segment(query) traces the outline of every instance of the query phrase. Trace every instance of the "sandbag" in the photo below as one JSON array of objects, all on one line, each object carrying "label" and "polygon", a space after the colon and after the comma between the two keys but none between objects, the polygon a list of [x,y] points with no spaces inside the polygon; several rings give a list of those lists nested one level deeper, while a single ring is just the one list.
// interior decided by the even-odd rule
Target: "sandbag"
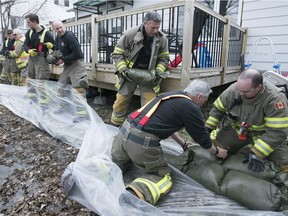
[{"label": "sandbag", "polygon": [[256,210],[266,210],[277,211],[281,210],[281,205],[287,203],[287,195],[285,195],[273,184],[265,180],[257,178],[253,176],[243,173],[236,171],[230,170],[225,176],[222,182],[220,189],[219,194],[226,196],[235,201],[251,209]]},{"label": "sandbag", "polygon": [[168,152],[164,152],[164,156],[166,161],[170,164],[174,166],[176,168],[185,173],[188,168],[193,160],[196,158],[198,158],[198,160],[205,160],[203,159],[210,161],[217,161],[217,159],[214,155],[210,154],[207,150],[203,148],[199,145],[190,145],[188,149],[183,153],[181,155],[169,154]]},{"label": "sandbag", "polygon": [[223,163],[223,166],[231,170],[233,170],[248,174],[256,177],[261,179],[265,179],[270,181],[275,177],[277,172],[279,172],[279,167],[274,164],[273,162],[269,161],[266,160],[265,163],[264,171],[262,172],[254,172],[250,169],[248,167],[248,163],[242,163],[243,159],[244,159],[243,156],[237,155],[232,155],[228,157],[227,157]]},{"label": "sandbag", "polygon": [[210,153],[207,149],[205,149],[199,145],[192,145],[185,151],[193,151],[195,154],[195,158],[204,159],[211,161],[217,161],[217,157],[216,157]]},{"label": "sandbag", "polygon": [[155,70],[150,71],[146,70],[131,68],[133,69],[129,69],[128,74],[129,78],[136,82],[141,83],[146,83],[146,84],[150,83],[152,84],[154,82],[155,78]]},{"label": "sandbag", "polygon": [[169,154],[168,152],[164,152],[164,155],[166,162],[170,164],[174,167],[183,172],[187,169],[186,168],[193,160],[194,156],[194,152],[192,151],[186,151],[180,155]]},{"label": "sandbag", "polygon": [[46,62],[49,64],[54,64],[60,59],[64,56],[63,55],[60,50],[55,50],[51,52],[47,55],[46,60]]},{"label": "sandbag", "polygon": [[203,159],[197,160],[195,159],[186,170],[185,174],[193,179],[208,189],[214,192],[219,193],[220,185],[224,176],[226,171],[224,167],[214,162]]},{"label": "sandbag", "polygon": [[[128,74],[129,78],[136,82],[146,84],[152,84],[155,80],[156,76],[156,71],[154,70],[148,71],[150,70],[146,70],[140,69],[132,68],[128,70]],[[162,78],[164,78],[164,79],[168,77],[170,73],[169,71],[166,71],[160,74],[157,74],[158,75]]]}]

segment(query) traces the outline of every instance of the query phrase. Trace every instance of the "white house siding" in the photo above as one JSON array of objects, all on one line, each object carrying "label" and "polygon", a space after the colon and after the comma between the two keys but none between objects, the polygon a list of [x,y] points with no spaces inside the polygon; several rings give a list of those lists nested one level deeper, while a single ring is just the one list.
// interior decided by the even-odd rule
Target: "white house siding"
[{"label": "white house siding", "polygon": [[[243,7],[242,23],[242,27],[248,27],[247,36],[247,43],[245,57],[246,61],[253,44],[256,39],[263,36],[271,39],[274,45],[274,48],[278,62],[281,66],[281,72],[288,72],[288,0],[244,0]],[[271,48],[267,40],[263,40],[255,49],[255,54],[253,55],[252,66],[254,68],[264,71],[272,69],[274,64]]]}]

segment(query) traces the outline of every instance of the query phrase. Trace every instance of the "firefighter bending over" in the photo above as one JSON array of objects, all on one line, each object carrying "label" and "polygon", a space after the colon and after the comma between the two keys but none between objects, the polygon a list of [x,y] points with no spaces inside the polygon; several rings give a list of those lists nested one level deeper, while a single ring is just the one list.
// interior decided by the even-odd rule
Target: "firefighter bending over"
[{"label": "firefighter bending over", "polygon": [[222,93],[214,103],[209,116],[205,124],[210,132],[211,138],[217,146],[227,149],[228,154],[234,154],[243,147],[252,144],[249,154],[245,160],[248,164],[248,168],[257,172],[264,170],[264,159],[267,159],[280,165],[283,172],[288,172],[288,149],[287,142],[288,116],[287,99],[281,88],[277,88],[274,84],[264,81],[261,73],[254,69],[246,69],[240,75],[238,80]]},{"label": "firefighter bending over", "polygon": [[138,84],[140,90],[141,104],[142,106],[160,93],[160,85],[161,79],[166,77],[168,73],[165,71],[169,57],[168,42],[165,35],[159,30],[161,22],[161,16],[156,12],[148,12],[144,18],[144,23],[129,30],[127,30],[118,42],[114,50],[113,55],[115,62],[117,71],[116,74],[117,82],[115,86],[118,90],[113,107],[113,112],[111,118],[111,123],[119,127],[124,121],[127,115],[128,108],[135,90]]},{"label": "firefighter bending over", "polygon": [[196,79],[189,84],[184,91],[179,91],[163,93],[157,96],[143,107],[129,115],[124,122],[114,140],[112,148],[112,160],[125,172],[133,163],[146,174],[137,178],[127,185],[127,190],[136,195],[141,199],[146,201],[153,205],[157,202],[160,197],[168,193],[172,186],[172,181],[167,162],[165,161],[162,149],[160,145],[160,141],[170,136],[185,150],[187,147],[187,142],[181,138],[177,131],[181,130],[184,127],[191,137],[204,148],[218,157],[223,158],[227,157],[227,150],[220,148],[216,148],[212,143],[210,139],[209,134],[205,128],[204,119],[200,106],[202,106],[207,100],[211,91],[206,82]]}]

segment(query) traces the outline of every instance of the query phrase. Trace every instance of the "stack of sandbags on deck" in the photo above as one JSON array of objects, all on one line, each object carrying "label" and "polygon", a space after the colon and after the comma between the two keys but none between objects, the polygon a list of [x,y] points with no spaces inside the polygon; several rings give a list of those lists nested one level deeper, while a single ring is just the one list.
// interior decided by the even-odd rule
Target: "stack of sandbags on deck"
[{"label": "stack of sandbags on deck", "polygon": [[168,162],[169,163],[208,189],[218,194],[228,197],[233,200],[236,201],[249,209],[258,210],[283,211],[288,209],[288,195],[287,191],[288,185],[288,179],[287,174],[279,172],[279,168],[272,163],[267,161],[263,172],[256,173],[248,169],[247,163],[242,163],[244,157],[240,155],[234,155],[230,156],[224,160],[217,158],[206,150],[199,146],[196,145],[191,147],[181,155],[177,156],[165,153],[165,157]]}]

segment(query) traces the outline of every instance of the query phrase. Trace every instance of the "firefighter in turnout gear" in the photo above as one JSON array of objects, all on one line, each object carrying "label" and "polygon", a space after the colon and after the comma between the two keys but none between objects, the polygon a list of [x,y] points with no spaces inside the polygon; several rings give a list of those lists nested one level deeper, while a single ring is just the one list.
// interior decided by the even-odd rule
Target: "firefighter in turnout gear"
[{"label": "firefighter in turnout gear", "polygon": [[29,59],[29,54],[25,52],[23,46],[25,39],[26,38],[22,35],[22,31],[19,29],[14,29],[13,32],[13,34],[16,40],[15,43],[15,50],[9,52],[9,56],[11,56],[15,60],[17,67],[14,72],[11,73],[12,85],[25,85],[26,83],[26,78],[25,69]]},{"label": "firefighter in turnout gear", "polygon": [[5,41],[5,43],[1,52],[5,57],[5,64],[2,72],[0,78],[2,81],[10,83],[12,82],[12,73],[15,73],[17,70],[15,59],[13,59],[9,54],[11,50],[12,52],[15,48],[15,38],[11,29],[7,30],[7,38]]},{"label": "firefighter in turnout gear", "polygon": [[125,172],[132,164],[141,169],[144,173],[126,186],[127,190],[141,199],[146,201],[153,205],[155,205],[160,197],[168,193],[172,186],[172,180],[167,162],[165,161],[162,149],[160,145],[160,141],[170,136],[185,150],[187,147],[187,142],[181,138],[177,131],[181,130],[184,127],[191,137],[204,148],[218,157],[223,158],[227,157],[227,150],[220,148],[216,148],[212,143],[210,139],[209,134],[205,128],[204,118],[200,107],[206,102],[211,91],[206,82],[196,79],[191,82],[184,91],[180,91],[163,93],[157,96],[143,107],[129,115],[120,128],[118,133],[114,139],[112,149],[112,160]]},{"label": "firefighter in turnout gear", "polygon": [[27,78],[40,80],[44,80],[44,83],[40,81],[37,87],[29,85],[29,81],[27,82],[28,90],[28,96],[32,101],[36,102],[37,100],[38,94],[36,89],[38,89],[40,98],[39,102],[41,107],[45,108],[49,103],[48,89],[48,85],[46,85],[45,81],[50,79],[51,73],[49,66],[45,58],[47,57],[49,50],[53,48],[55,42],[51,33],[43,26],[39,24],[39,17],[35,14],[28,14],[25,18],[30,29],[26,32],[25,37],[25,41],[23,46],[26,52],[30,55],[27,67]]},{"label": "firefighter in turnout gear", "polygon": [[288,149],[287,145],[288,121],[288,116],[287,99],[281,88],[277,88],[274,84],[264,81],[261,73],[254,69],[247,69],[241,73],[237,81],[222,93],[214,103],[207,120],[205,124],[210,131],[211,139],[214,140],[215,144],[228,150],[228,154],[234,154],[243,147],[251,144],[252,146],[249,154],[245,160],[248,164],[248,168],[257,172],[262,171],[265,158],[278,164],[282,167],[282,171],[288,172]]},{"label": "firefighter in turnout gear", "polygon": [[[127,115],[128,108],[135,90],[138,85],[140,89],[141,104],[142,106],[153,98],[160,92],[160,83],[162,78],[165,78],[166,73],[165,72],[169,55],[167,38],[159,29],[161,22],[161,16],[156,12],[148,12],[145,16],[144,23],[129,30],[127,30],[118,42],[114,50],[113,55],[115,62],[117,71],[116,74],[117,82],[115,86],[118,90],[113,107],[113,112],[111,118],[111,123],[118,126],[123,123]],[[151,75],[152,79],[148,80],[144,78],[146,74]],[[138,80],[134,78],[138,76]]]}]

